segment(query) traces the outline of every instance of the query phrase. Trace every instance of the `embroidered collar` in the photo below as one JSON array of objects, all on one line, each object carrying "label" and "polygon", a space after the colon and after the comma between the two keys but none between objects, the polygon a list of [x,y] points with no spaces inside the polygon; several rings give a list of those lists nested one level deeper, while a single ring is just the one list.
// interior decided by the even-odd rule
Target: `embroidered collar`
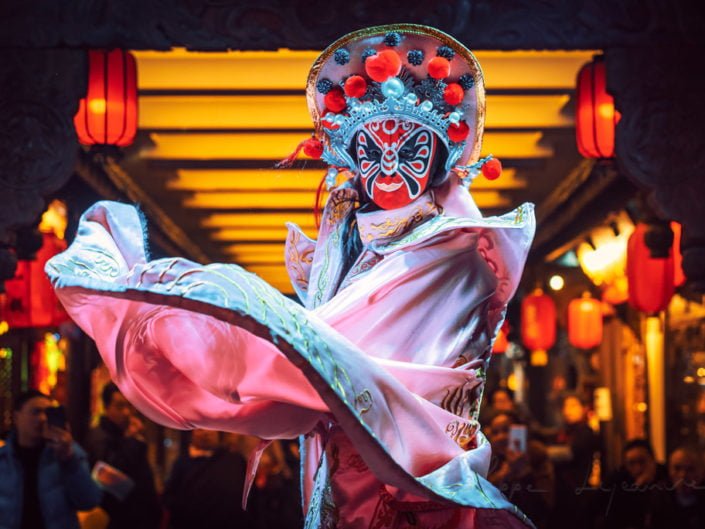
[{"label": "embroidered collar", "polygon": [[440,214],[439,209],[435,203],[432,191],[428,191],[406,206],[392,210],[383,210],[365,211],[367,206],[360,209],[356,214],[359,232],[363,245],[367,246],[374,243],[383,245],[403,236],[415,227]]}]

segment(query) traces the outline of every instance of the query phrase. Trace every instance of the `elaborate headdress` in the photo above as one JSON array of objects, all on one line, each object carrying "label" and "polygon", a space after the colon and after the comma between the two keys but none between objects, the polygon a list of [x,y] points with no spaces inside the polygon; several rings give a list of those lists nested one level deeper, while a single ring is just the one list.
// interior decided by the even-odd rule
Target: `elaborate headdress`
[{"label": "elaborate headdress", "polygon": [[[333,183],[338,170],[357,172],[356,161],[349,150],[356,133],[365,123],[392,118],[402,119],[422,125],[435,133],[446,149],[445,174],[455,169],[463,176],[473,177],[488,158],[479,161],[485,114],[485,99],[483,75],[477,60],[467,48],[449,35],[430,27],[412,24],[397,24],[363,29],[344,36],[325,49],[313,64],[307,82],[307,102],[315,127],[314,137],[301,146],[307,155],[325,160],[331,167],[328,180]],[[497,177],[500,169],[496,163],[487,173],[495,172]]]}]

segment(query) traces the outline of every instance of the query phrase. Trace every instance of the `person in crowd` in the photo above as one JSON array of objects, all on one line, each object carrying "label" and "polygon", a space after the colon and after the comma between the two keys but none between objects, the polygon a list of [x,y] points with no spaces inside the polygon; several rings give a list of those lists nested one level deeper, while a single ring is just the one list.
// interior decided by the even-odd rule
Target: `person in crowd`
[{"label": "person in crowd", "polygon": [[594,511],[598,516],[599,526],[605,529],[644,529],[646,521],[646,515],[649,508],[650,497],[654,490],[665,487],[668,482],[668,472],[665,465],[658,463],[655,458],[651,445],[646,439],[634,439],[627,442],[622,450],[623,462],[622,466],[606,478],[601,487],[601,493],[597,501]]},{"label": "person in crowd", "polygon": [[506,412],[512,413],[520,421],[527,426],[533,432],[537,432],[541,430],[540,426],[533,418],[527,407],[515,400],[515,395],[509,388],[503,387],[498,387],[491,392],[488,399],[488,405],[481,410],[480,424],[487,424],[497,413]]},{"label": "person in crowd", "polygon": [[299,505],[298,498],[299,492],[294,473],[287,462],[288,457],[294,456],[282,441],[274,441],[262,454],[252,489],[250,504],[257,521],[256,529],[296,529],[302,527],[303,519]]},{"label": "person in crowd", "polygon": [[646,517],[646,529],[702,529],[705,525],[705,474],[702,454],[690,447],[679,447],[670,454],[668,462],[669,486],[655,490],[651,497],[650,510]]},{"label": "person in crowd", "polygon": [[192,431],[188,452],[177,460],[166,483],[163,498],[163,502],[169,513],[170,527],[174,529],[191,529],[197,527],[203,529],[249,528],[254,526],[254,517],[241,507],[246,469],[246,460],[237,453],[229,451],[221,445],[218,431],[197,429]]},{"label": "person in crowd", "polygon": [[507,495],[508,499],[517,505],[539,527],[545,527],[550,512],[554,505],[555,489],[554,468],[548,457],[545,445],[537,440],[529,439],[524,450],[517,446],[510,446],[510,431],[513,426],[525,426],[512,411],[499,411],[488,422],[487,435],[492,447],[493,458],[487,479]]},{"label": "person in crowd", "polygon": [[86,447],[92,465],[100,464],[115,476],[115,470],[119,471],[122,492],[118,495],[115,487],[106,487],[102,506],[110,518],[108,529],[153,529],[158,527],[161,519],[161,507],[158,500],[152,471],[147,458],[147,446],[142,434],[144,427],[142,423],[134,414],[131,406],[114,383],[108,383],[103,389],[101,396],[104,410],[98,425],[90,431],[87,438]]},{"label": "person in crowd", "polygon": [[587,407],[579,395],[571,393],[564,396],[562,408],[563,425],[556,436],[553,444],[547,447],[549,457],[553,461],[556,477],[556,507],[553,512],[549,526],[562,529],[571,524],[578,528],[588,527],[592,523],[593,513],[588,512],[588,502],[594,498],[588,497],[588,485],[592,470],[593,458],[599,447],[598,437],[590,427],[587,420]]},{"label": "person in crowd", "polygon": [[15,400],[12,430],[5,445],[0,447],[0,526],[4,529],[79,529],[77,510],[87,510],[99,505],[101,498],[101,491],[91,478],[85,452],[73,440],[68,428],[48,424],[47,411],[53,404],[48,396],[36,390],[20,393]]}]

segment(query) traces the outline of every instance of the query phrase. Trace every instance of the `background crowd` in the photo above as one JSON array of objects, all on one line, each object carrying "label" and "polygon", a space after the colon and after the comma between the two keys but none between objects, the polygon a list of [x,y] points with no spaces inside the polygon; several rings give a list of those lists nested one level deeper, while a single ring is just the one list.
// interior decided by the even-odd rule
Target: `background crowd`
[{"label": "background crowd", "polygon": [[[250,456],[264,446],[256,438],[199,429],[189,433],[163,484],[156,479],[148,455],[148,445],[144,435],[145,423],[112,382],[103,387],[101,396],[103,412],[81,446],[74,441],[67,425],[57,422],[53,399],[37,391],[25,392],[16,398],[13,427],[0,446],[0,527],[9,529],[100,528],[117,529],[256,528],[299,528],[303,524],[298,491],[298,442],[273,442],[264,451],[252,480],[246,511],[241,506]],[[705,525],[705,467],[702,454],[687,445],[674,449],[665,462],[658,462],[648,441],[634,438],[624,445],[620,467],[601,472],[598,436],[588,422],[589,409],[578,394],[565,394],[562,399],[562,421],[558,428],[543,428],[524,407],[516,403],[510,390],[499,388],[488,397],[482,416],[485,434],[492,446],[493,456],[488,479],[500,489],[541,528],[610,529],[702,529]]]}]

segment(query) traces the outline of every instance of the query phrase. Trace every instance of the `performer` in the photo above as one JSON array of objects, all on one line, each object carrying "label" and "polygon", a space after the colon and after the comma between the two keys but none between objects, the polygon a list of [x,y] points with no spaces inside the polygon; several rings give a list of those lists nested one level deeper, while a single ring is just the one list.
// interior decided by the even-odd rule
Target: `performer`
[{"label": "performer", "polygon": [[[300,145],[308,155],[322,157],[330,166],[326,179],[331,189],[316,242],[291,225],[285,251],[288,272],[303,307],[236,265],[202,265],[178,258],[148,261],[138,212],[131,206],[101,201],[83,215],[74,244],[46,266],[68,314],[95,340],[115,382],[132,403],[153,420],[174,428],[208,428],[256,435],[265,439],[301,437],[303,502],[307,527],[339,528],[438,527],[452,528],[521,527],[531,523],[485,479],[491,450],[476,421],[492,344],[517,285],[534,232],[533,206],[528,203],[501,217],[482,218],[466,187],[489,159],[479,160],[485,109],[483,76],[474,55],[452,37],[429,27],[405,24],[364,29],[341,38],[319,55],[310,72],[306,96],[316,129],[313,137]],[[497,161],[490,160],[484,172],[497,171]]]}]

